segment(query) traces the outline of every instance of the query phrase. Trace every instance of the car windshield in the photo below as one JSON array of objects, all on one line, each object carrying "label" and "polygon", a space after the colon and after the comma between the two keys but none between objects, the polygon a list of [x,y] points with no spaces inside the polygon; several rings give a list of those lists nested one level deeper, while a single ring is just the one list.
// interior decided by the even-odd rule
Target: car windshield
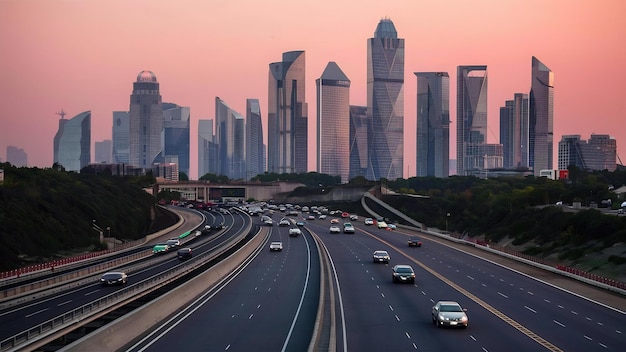
[{"label": "car windshield", "polygon": [[387,252],[379,251],[378,251],[373,254],[377,255],[387,255]]},{"label": "car windshield", "polygon": [[460,306],[458,305],[441,305],[440,307],[440,311],[443,312],[462,312],[462,310]]},{"label": "car windshield", "polygon": [[107,280],[116,279],[120,278],[122,275],[118,273],[108,273],[103,275],[103,279]]},{"label": "car windshield", "polygon": [[410,268],[402,267],[399,268],[398,267],[396,271],[400,273],[411,273],[414,271]]}]

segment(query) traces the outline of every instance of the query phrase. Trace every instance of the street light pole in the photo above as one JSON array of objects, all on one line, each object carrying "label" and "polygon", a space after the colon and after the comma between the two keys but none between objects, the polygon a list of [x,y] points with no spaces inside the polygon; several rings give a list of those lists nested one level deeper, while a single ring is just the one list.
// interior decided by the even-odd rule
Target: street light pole
[{"label": "street light pole", "polygon": [[446,234],[448,231],[448,218],[450,217],[450,213],[448,212],[446,216]]}]

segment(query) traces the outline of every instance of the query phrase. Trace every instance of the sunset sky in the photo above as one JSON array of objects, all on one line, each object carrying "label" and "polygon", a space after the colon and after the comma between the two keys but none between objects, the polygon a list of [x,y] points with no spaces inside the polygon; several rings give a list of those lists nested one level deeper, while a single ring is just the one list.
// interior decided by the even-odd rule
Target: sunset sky
[{"label": "sunset sky", "polygon": [[62,108],[70,118],[86,110],[92,111],[92,143],[111,138],[112,111],[128,111],[132,85],[141,70],[151,70],[157,75],[163,101],[191,107],[191,179],[197,179],[197,120],[214,118],[216,95],[240,113],[245,113],[246,98],[259,98],[266,123],[269,63],[281,61],[283,51],[306,50],[306,91],[309,121],[309,170],[315,170],[315,82],[329,61],[335,61],[351,81],[351,105],[366,105],[367,39],[372,37],[379,20],[386,17],[393,21],[400,37],[405,39],[405,97],[404,177],[415,176],[416,80],[414,72],[446,71],[450,74],[451,158],[456,158],[456,66],[461,65],[488,65],[488,143],[499,143],[499,108],[517,92],[528,93],[530,87],[531,57],[535,56],[554,72],[554,158],[556,167],[558,141],[566,134],[578,134],[586,141],[591,133],[608,134],[617,140],[618,155],[626,162],[626,19],[626,1],[620,0],[387,0],[319,0],[313,1],[287,0],[0,0],[0,157],[5,162],[7,145],[23,148],[28,155],[29,166],[50,167],[53,162],[53,139],[58,127],[58,113]]}]

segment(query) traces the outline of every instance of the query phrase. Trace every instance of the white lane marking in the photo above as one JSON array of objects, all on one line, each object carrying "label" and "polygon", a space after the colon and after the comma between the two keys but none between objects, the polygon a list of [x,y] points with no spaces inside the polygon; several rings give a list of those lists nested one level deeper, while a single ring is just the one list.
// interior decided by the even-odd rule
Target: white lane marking
[{"label": "white lane marking", "polygon": [[99,291],[100,290],[93,290],[95,291],[91,291],[84,294],[84,296],[87,296],[95,293]]},{"label": "white lane marking", "polygon": [[415,343],[412,343],[413,346],[416,351],[418,348]]},{"label": "white lane marking", "polygon": [[474,278],[468,275],[466,277],[472,280],[476,280]]},{"label": "white lane marking", "polygon": [[57,306],[61,306],[69,303],[73,301],[71,300],[70,300],[57,304]]},{"label": "white lane marking", "polygon": [[470,338],[475,341],[477,341],[475,337],[472,335],[470,335]]},{"label": "white lane marking", "polygon": [[396,314],[395,316],[396,319],[399,323],[400,319]]},{"label": "white lane marking", "polygon": [[226,346],[225,351],[228,351],[231,345],[230,344]]},{"label": "white lane marking", "polygon": [[523,306],[528,310],[529,310],[534,313],[537,313],[535,310],[527,306]]},{"label": "white lane marking", "polygon": [[405,336],[406,335],[408,339],[411,339],[411,337],[408,332],[405,332]]},{"label": "white lane marking", "polygon": [[385,297],[384,293],[381,292],[381,296],[384,298]]},{"label": "white lane marking", "polygon": [[249,320],[252,319],[252,318],[254,314],[250,314],[248,318]]},{"label": "white lane marking", "polygon": [[534,295],[534,293],[530,291],[526,292],[530,295]]},{"label": "white lane marking", "polygon": [[498,292],[498,294],[505,298],[508,298],[508,296],[500,292]]},{"label": "white lane marking", "polygon": [[585,339],[586,337],[586,339],[591,341],[594,340],[590,337],[586,335],[583,335]]},{"label": "white lane marking", "polygon": [[35,315],[45,311],[49,309],[50,308],[46,308],[41,310],[40,310],[32,313],[25,316],[27,318]]},{"label": "white lane marking", "polygon": [[258,310],[261,306],[261,305],[260,303],[257,307]]},{"label": "white lane marking", "polygon": [[393,311],[395,310],[393,308],[390,304],[389,306],[390,310]]},{"label": "white lane marking", "polygon": [[562,327],[565,327],[565,325],[555,320],[553,320],[554,323]]},{"label": "white lane marking", "polygon": [[579,314],[575,311],[571,311],[572,314],[577,315]]},{"label": "white lane marking", "polygon": [[605,348],[608,348],[608,346],[601,343],[599,343],[599,345]]}]

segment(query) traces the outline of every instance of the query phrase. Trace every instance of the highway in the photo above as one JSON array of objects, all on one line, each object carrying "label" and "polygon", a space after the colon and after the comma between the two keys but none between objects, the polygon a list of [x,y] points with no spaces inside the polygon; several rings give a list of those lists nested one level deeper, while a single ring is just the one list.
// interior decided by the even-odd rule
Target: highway
[{"label": "highway", "polygon": [[[181,306],[180,312],[126,345],[125,351],[157,351],[177,349],[183,351],[306,351],[315,331],[320,297],[320,254],[327,255],[333,266],[329,277],[334,283],[334,334],[330,341],[337,351],[446,351],[450,350],[489,351],[517,350],[522,351],[612,351],[626,345],[626,299],[616,297],[617,305],[606,304],[556,286],[561,281],[543,273],[525,274],[518,266],[474,254],[478,252],[431,236],[420,235],[423,247],[407,247],[407,240],[414,232],[402,229],[390,231],[363,225],[363,219],[351,222],[356,227],[356,234],[329,234],[330,217],[307,221],[300,236],[288,237],[288,227],[271,226],[269,236],[261,248],[239,268],[192,303]],[[102,287],[95,283],[70,289],[66,293],[0,312],[0,335],[5,337],[116,291],[117,287]],[[467,329],[436,328],[431,319],[431,308],[437,300],[455,300],[468,310],[469,325]],[[193,242],[194,254],[213,251],[245,225],[249,218],[233,213],[229,214],[209,213],[213,222],[224,221],[229,228],[222,236]],[[181,263],[172,255],[163,261],[131,273],[129,284],[148,279]],[[416,284],[394,284],[391,279],[391,267],[396,264],[410,264],[416,271]],[[387,250],[391,256],[390,264],[372,263],[372,253],[376,250]],[[283,241],[284,249],[279,252],[269,252],[270,241]],[[320,237],[324,248],[320,251],[313,238]],[[261,225],[260,217],[252,217],[254,224]],[[278,213],[272,217],[277,222],[283,215]]]},{"label": "highway", "polygon": [[[175,250],[166,254],[147,257],[139,261],[125,265],[117,270],[126,271],[129,276],[128,283],[124,286],[102,286],[99,282],[99,275],[95,276],[85,284],[67,284],[66,290],[53,295],[31,300],[24,304],[2,310],[0,314],[0,335],[3,341],[7,338],[28,330],[56,318],[83,308],[89,310],[95,308],[88,306],[93,302],[106,300],[108,296],[113,299],[127,290],[132,294],[134,285],[140,285],[168,270],[186,264],[177,259]],[[232,214],[222,215],[215,215],[220,221],[224,221],[227,229],[221,232],[214,232],[209,236],[191,237],[185,238],[183,244],[192,247],[196,256],[218,250],[223,247],[234,236],[238,235],[246,222],[250,218],[234,211]],[[143,250],[151,250],[151,246],[146,246]],[[166,234],[165,238],[171,237],[173,234]],[[175,230],[177,236],[180,230]]]},{"label": "highway", "polygon": [[[228,351],[307,351],[313,331],[319,298],[320,263],[317,249],[310,235],[304,231],[303,235],[296,237],[288,237],[288,227],[273,226],[268,240],[254,258],[244,269],[235,273],[228,283],[206,292],[203,297],[188,306],[179,314],[128,348],[128,351],[157,351],[170,350],[193,351],[219,350]],[[269,252],[270,241],[282,241],[284,249],[278,252]],[[260,224],[259,217],[254,220]]]}]

